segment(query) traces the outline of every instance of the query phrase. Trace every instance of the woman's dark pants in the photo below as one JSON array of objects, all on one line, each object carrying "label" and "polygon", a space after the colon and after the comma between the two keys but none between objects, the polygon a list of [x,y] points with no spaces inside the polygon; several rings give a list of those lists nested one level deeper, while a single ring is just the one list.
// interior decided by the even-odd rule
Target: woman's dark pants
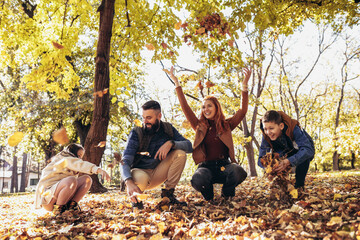
[{"label": "woman's dark pants", "polygon": [[227,160],[220,160],[216,161],[209,161],[201,163],[198,168],[195,172],[191,179],[191,183],[194,189],[202,193],[203,197],[207,200],[213,199],[214,195],[213,184],[218,183],[223,184],[222,189],[222,196],[226,198],[229,197],[235,196],[235,188],[242,182],[246,179],[247,175],[246,171],[239,165],[234,163],[231,163]]}]

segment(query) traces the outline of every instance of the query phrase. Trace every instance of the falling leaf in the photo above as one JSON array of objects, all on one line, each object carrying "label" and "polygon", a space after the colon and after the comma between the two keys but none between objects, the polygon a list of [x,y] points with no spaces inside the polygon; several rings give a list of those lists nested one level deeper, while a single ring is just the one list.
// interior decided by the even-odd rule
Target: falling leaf
[{"label": "falling leaf", "polygon": [[140,127],[142,127],[142,123],[139,119],[135,119],[134,122],[135,126]]},{"label": "falling leaf", "polygon": [[105,147],[106,143],[106,141],[103,141],[99,142],[100,143],[96,146],[98,147],[102,147],[100,148]]},{"label": "falling leaf", "polygon": [[19,142],[20,143],[24,136],[25,135],[21,132],[16,132],[11,136],[10,136],[8,140],[8,144],[12,147],[16,146]]},{"label": "falling leaf", "polygon": [[182,22],[181,21],[177,23],[174,25],[174,27],[177,31],[178,30],[181,28]]},{"label": "falling leaf", "polygon": [[225,171],[225,167],[223,165],[220,169],[221,171]]},{"label": "falling leaf", "polygon": [[52,41],[53,46],[57,49],[63,49],[64,47],[64,46],[56,42]]},{"label": "falling leaf", "polygon": [[196,30],[197,35],[198,34],[202,34],[205,33],[205,28],[203,27]]},{"label": "falling leaf", "polygon": [[190,129],[191,127],[191,126],[190,122],[186,119],[182,122],[182,127],[186,129]]},{"label": "falling leaf", "polygon": [[208,81],[205,83],[207,88],[209,88],[215,86],[215,84],[213,82],[209,81]]},{"label": "falling leaf", "polygon": [[52,137],[55,142],[61,145],[65,145],[65,144],[69,143],[70,140],[69,140],[66,129],[63,127],[58,130],[54,132]]},{"label": "falling leaf", "polygon": [[94,93],[93,95],[99,97],[103,97],[104,94],[108,93],[108,88],[106,88],[106,89],[95,92]]},{"label": "falling leaf", "polygon": [[145,45],[146,48],[151,51],[156,49],[155,48],[151,43],[149,43]]},{"label": "falling leaf", "polygon": [[203,88],[203,86],[201,81],[199,81],[195,87],[195,88],[199,88],[201,91]]},{"label": "falling leaf", "polygon": [[183,23],[181,26],[181,28],[186,29],[188,25],[188,23]]},{"label": "falling leaf", "polygon": [[166,43],[162,42],[161,45],[164,49],[168,48],[168,45]]}]

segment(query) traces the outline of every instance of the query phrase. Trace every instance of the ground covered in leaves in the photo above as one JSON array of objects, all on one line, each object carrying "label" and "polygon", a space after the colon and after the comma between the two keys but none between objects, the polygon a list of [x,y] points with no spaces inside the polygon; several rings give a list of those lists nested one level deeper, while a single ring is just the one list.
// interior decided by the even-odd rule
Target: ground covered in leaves
[{"label": "ground covered in leaves", "polygon": [[143,210],[132,210],[131,206],[126,197],[125,193],[113,190],[103,194],[88,194],[80,203],[82,212],[74,214],[65,213],[58,218],[43,210],[35,210],[33,206],[33,194],[6,196],[0,197],[0,239],[150,239],[353,239],[360,240],[360,171],[316,174],[308,175],[306,181],[306,192],[302,199],[296,199],[289,202],[270,198],[269,182],[264,178],[249,178],[237,188],[237,196],[230,201],[225,202],[219,197],[220,191],[220,186],[216,185],[216,200],[211,204],[203,200],[200,194],[194,191],[188,183],[177,187],[176,194],[180,199],[188,202],[188,207],[159,206],[160,190],[150,191]]}]

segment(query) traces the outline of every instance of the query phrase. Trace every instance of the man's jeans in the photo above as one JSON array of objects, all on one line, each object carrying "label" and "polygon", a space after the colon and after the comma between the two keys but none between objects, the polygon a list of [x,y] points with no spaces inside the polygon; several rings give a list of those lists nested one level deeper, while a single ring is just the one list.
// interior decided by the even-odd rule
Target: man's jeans
[{"label": "man's jeans", "polygon": [[200,163],[198,168],[195,172],[191,179],[191,183],[194,189],[202,193],[203,197],[207,200],[213,199],[214,195],[213,184],[218,183],[223,184],[222,191],[222,196],[226,197],[230,197],[235,196],[235,188],[242,182],[247,178],[247,174],[243,168],[239,165],[234,163],[230,163],[229,160],[220,160],[216,161],[209,161]]}]

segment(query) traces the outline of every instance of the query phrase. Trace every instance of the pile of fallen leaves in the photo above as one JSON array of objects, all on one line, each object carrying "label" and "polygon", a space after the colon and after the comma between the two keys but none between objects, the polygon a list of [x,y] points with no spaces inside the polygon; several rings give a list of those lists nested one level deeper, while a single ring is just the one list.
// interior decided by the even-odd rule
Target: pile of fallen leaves
[{"label": "pile of fallen leaves", "polygon": [[281,161],[285,161],[286,157],[280,157],[278,153],[268,153],[260,159],[261,163],[265,168],[265,177],[270,181],[269,183],[271,191],[270,198],[274,200],[278,200],[284,202],[291,201],[298,198],[298,190],[294,186],[294,179],[290,178],[291,167],[289,166],[281,172],[277,172],[273,170],[279,165]]},{"label": "pile of fallen leaves", "polygon": [[189,202],[187,207],[177,207],[159,204],[160,196],[160,189],[147,192],[148,197],[144,201],[145,208],[141,210],[133,210],[124,192],[112,190],[104,194],[87,194],[80,203],[81,211],[73,214],[65,213],[57,218],[44,210],[33,210],[33,194],[13,196],[0,196],[0,239],[154,239],[326,239],[360,239],[360,171],[355,172],[312,174],[307,176],[305,189],[308,195],[300,201],[284,202],[270,199],[270,193],[269,182],[267,178],[249,178],[237,187],[237,195],[230,201],[224,201],[220,196],[221,186],[216,184],[216,196],[212,204],[203,200],[202,196],[187,183],[176,188],[176,194],[180,200]]}]

